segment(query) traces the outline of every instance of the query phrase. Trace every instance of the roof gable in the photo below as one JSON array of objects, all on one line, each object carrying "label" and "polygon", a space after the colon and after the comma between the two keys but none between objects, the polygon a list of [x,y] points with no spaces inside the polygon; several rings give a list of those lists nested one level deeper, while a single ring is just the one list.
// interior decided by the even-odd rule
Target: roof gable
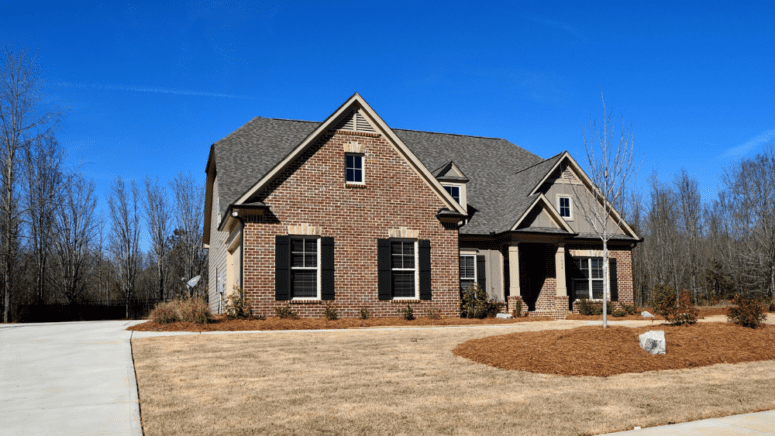
[{"label": "roof gable", "polygon": [[546,198],[543,194],[538,194],[522,216],[520,216],[510,230],[559,231],[566,233],[575,233],[565,220],[559,214]]}]

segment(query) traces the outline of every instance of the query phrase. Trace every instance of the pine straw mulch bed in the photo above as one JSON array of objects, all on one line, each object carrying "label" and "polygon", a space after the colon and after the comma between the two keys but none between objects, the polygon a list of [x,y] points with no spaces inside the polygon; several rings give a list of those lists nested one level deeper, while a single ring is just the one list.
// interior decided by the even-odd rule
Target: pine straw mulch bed
[{"label": "pine straw mulch bed", "polygon": [[[572,329],[514,333],[466,341],[453,349],[454,354],[477,362],[504,369],[570,376],[590,376],[605,377],[618,374],[691,368],[723,363],[731,364],[775,359],[775,326],[767,325],[756,330],[725,323],[699,323],[692,326],[672,326],[663,324],[639,328],[590,326]],[[639,347],[638,335],[650,330],[664,330],[666,339],[666,355],[652,355]]]},{"label": "pine straw mulch bed", "polygon": [[331,321],[321,318],[283,319],[276,317],[269,317],[264,320],[254,319],[250,320],[230,319],[224,316],[216,316],[215,321],[205,324],[196,324],[189,322],[178,322],[166,324],[160,324],[149,321],[128,328],[127,330],[140,331],[163,331],[167,332],[180,331],[198,332],[219,331],[291,330],[344,329],[378,327],[413,327],[491,325],[509,324],[538,321],[551,321],[551,318],[543,317],[521,317],[508,320],[493,318],[478,319],[448,318],[433,319],[425,317],[417,318],[411,321],[396,317],[390,318],[371,318],[366,320],[351,318],[340,319]]},{"label": "pine straw mulch bed", "polygon": [[[636,315],[628,315],[621,317],[616,317],[612,315],[608,315],[608,320],[619,321],[625,320],[630,321],[635,320],[642,321],[652,319],[650,318],[644,318],[639,314],[643,311],[647,311],[654,315],[654,320],[664,320],[664,317],[656,313],[654,309],[650,308],[639,308]],[[711,316],[720,315],[726,315],[729,307],[700,307],[699,310],[699,319]],[[569,314],[566,319],[569,320],[602,320],[602,315],[591,315]]]}]

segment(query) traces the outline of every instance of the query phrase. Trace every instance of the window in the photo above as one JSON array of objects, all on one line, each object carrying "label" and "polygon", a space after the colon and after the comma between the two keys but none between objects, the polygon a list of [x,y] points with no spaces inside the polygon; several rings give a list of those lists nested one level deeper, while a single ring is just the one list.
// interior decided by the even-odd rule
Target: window
[{"label": "window", "polygon": [[574,294],[576,299],[584,298],[593,299],[603,299],[603,259],[599,257],[583,257],[581,258],[573,258],[574,263],[579,277],[574,278]]},{"label": "window", "polygon": [[461,255],[459,260],[460,276],[460,288],[464,291],[468,289],[473,283],[477,282],[476,271],[476,255]]},{"label": "window", "polygon": [[391,254],[391,274],[392,294],[393,298],[416,298],[416,271],[416,241],[411,241],[391,240],[390,244]]},{"label": "window", "polygon": [[347,183],[364,183],[363,170],[363,155],[355,154],[345,154],[345,174]]},{"label": "window", "polygon": [[571,198],[566,196],[558,196],[559,204],[559,208],[560,216],[564,218],[572,218],[571,203]]},{"label": "window", "polygon": [[456,202],[460,203],[460,188],[456,186],[444,186],[445,190],[454,198]]},{"label": "window", "polygon": [[319,298],[319,249],[318,239],[314,238],[292,238],[291,243],[291,298]]}]

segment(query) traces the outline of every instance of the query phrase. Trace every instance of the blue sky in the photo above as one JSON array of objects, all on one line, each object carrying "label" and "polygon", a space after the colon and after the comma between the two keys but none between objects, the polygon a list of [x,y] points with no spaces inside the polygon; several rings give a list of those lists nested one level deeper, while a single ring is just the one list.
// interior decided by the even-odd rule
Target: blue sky
[{"label": "blue sky", "polygon": [[568,149],[580,162],[583,154],[582,131],[593,120],[602,121],[601,88],[615,119],[632,127],[637,155],[643,159],[637,186],[642,189],[654,169],[667,181],[684,166],[698,181],[705,197],[714,196],[724,167],[737,158],[752,155],[775,138],[775,8],[771,2],[746,2],[744,7],[712,2],[416,2],[233,2],[203,1],[171,4],[136,2],[15,2],[0,6],[0,37],[5,44],[34,51],[44,70],[46,103],[66,112],[58,137],[68,154],[67,163],[96,181],[102,207],[111,182],[118,175],[140,181],[147,175],[166,181],[180,171],[190,171],[202,181],[209,146],[256,116],[321,121],[357,90],[391,127],[504,138],[545,158]]}]

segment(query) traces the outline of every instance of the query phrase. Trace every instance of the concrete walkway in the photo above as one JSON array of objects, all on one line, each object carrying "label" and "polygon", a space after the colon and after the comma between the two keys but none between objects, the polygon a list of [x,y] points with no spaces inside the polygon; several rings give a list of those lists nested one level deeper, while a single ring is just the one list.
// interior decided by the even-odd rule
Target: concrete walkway
[{"label": "concrete walkway", "polygon": [[734,436],[741,435],[760,435],[771,436],[775,435],[775,411],[770,411],[745,414],[689,422],[672,425],[653,427],[644,429],[613,433],[600,436],[611,436],[615,435],[630,436],[655,436],[659,435],[672,436],[699,436],[722,435]]},{"label": "concrete walkway", "polygon": [[142,435],[134,369],[129,341],[132,334],[124,329],[137,322],[117,321],[83,322],[0,325],[0,434],[15,435]]}]

